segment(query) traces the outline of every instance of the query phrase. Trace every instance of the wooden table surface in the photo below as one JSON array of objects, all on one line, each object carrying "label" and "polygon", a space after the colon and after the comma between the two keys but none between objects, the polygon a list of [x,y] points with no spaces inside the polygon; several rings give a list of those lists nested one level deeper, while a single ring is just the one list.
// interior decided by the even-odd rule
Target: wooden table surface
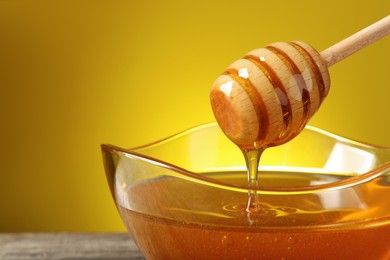
[{"label": "wooden table surface", "polygon": [[51,259],[55,260],[59,259],[66,260],[102,259],[109,260],[120,260],[145,259],[142,254],[138,249],[132,238],[126,233],[0,233],[0,260],[32,260]]}]

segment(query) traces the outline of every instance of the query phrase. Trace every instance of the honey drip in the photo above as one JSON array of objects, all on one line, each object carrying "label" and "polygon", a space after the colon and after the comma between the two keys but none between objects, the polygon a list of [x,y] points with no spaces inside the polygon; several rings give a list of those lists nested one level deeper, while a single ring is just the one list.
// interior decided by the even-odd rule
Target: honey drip
[{"label": "honey drip", "polygon": [[257,192],[258,186],[259,188],[258,181],[258,168],[261,155],[264,150],[262,149],[256,149],[252,150],[242,150],[246,163],[247,168],[248,184],[248,201],[247,206],[245,211],[251,223],[250,217],[253,215],[257,215],[262,212],[260,205],[259,197]]}]

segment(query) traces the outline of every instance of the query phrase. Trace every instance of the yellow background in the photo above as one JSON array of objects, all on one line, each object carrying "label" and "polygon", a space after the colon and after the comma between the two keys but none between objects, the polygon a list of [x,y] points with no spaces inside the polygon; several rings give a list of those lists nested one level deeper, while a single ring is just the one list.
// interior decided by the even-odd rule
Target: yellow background
[{"label": "yellow background", "polygon": [[[22,1],[0,0],[0,161],[1,165],[0,194],[0,232],[13,231],[123,231],[124,227],[117,213],[107,186],[101,160],[100,143],[110,143],[125,147],[131,147],[147,143],[196,125],[213,121],[208,94],[212,83],[228,64],[254,49],[275,41],[302,40],[322,50],[390,13],[389,0],[373,1],[262,1],[258,0],[192,1]],[[390,36],[330,68],[332,86],[329,96],[318,113],[312,119],[311,124],[332,132],[370,143],[390,146]]]}]

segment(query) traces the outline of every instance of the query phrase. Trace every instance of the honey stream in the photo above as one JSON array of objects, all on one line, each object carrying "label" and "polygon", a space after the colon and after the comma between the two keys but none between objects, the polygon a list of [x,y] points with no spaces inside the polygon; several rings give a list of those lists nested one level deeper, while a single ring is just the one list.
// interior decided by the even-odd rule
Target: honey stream
[{"label": "honey stream", "polygon": [[247,216],[250,220],[251,215],[257,215],[262,212],[260,205],[259,197],[257,193],[257,190],[259,186],[258,181],[258,172],[259,162],[264,149],[256,149],[252,150],[242,150],[246,162],[248,181],[248,201],[246,209]]}]

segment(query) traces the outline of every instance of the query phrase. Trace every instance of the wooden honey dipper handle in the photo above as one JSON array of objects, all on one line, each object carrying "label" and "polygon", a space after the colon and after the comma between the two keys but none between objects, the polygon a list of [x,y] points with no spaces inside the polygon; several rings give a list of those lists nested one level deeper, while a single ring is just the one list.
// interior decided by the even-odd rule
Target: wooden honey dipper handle
[{"label": "wooden honey dipper handle", "polygon": [[323,58],[329,67],[338,62],[376,41],[389,34],[390,34],[390,14],[388,16],[382,19],[358,32],[334,45],[325,50],[320,53],[322,58]]},{"label": "wooden honey dipper handle", "polygon": [[227,137],[243,150],[264,149],[271,146],[280,145],[289,141],[299,134],[312,116],[318,109],[329,92],[330,82],[328,67],[385,36],[390,33],[390,15],[338,43],[320,53],[309,45],[298,41],[286,43],[281,42],[273,43],[265,47],[251,51],[242,58],[229,65],[225,72],[216,79],[211,90],[210,97],[212,108],[216,119],[220,127]]}]

